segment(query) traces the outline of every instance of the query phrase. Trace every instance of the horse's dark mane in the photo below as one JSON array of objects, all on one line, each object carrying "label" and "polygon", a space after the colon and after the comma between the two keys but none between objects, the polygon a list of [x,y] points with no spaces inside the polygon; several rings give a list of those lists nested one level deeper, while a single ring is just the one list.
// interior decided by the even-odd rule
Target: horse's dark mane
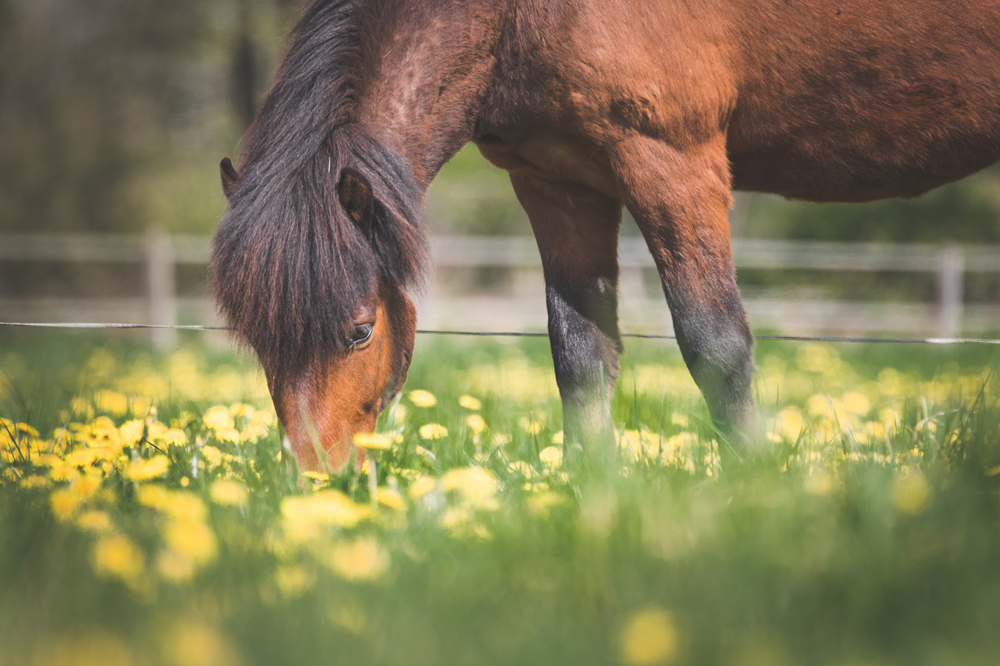
[{"label": "horse's dark mane", "polygon": [[[215,291],[223,313],[242,340],[252,346],[266,369],[294,371],[324,354],[343,349],[355,311],[381,281],[395,286],[417,283],[424,265],[426,243],[419,216],[421,194],[410,169],[401,156],[366,133],[353,116],[374,36],[362,34],[357,26],[380,24],[359,17],[360,12],[378,12],[385,0],[315,0],[306,8],[293,33],[290,49],[260,110],[245,137],[240,158],[240,178],[229,194],[229,210],[215,235],[213,257]],[[343,167],[355,168],[370,181],[375,197],[375,214],[368,237],[352,222],[338,200],[337,187]]]}]

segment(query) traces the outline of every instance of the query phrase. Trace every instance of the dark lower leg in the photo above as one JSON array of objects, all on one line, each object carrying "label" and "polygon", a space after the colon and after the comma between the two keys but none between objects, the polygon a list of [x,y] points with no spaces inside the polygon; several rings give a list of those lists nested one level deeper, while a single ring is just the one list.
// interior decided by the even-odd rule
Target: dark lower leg
[{"label": "dark lower leg", "polygon": [[610,412],[610,401],[620,372],[618,357],[620,349],[616,311],[615,284],[607,277],[597,277],[592,288],[573,292],[549,279],[547,287],[547,303],[549,315],[549,332],[556,377],[563,403],[565,440],[571,446],[577,445],[592,451],[613,441],[613,429]]},{"label": "dark lower leg", "polygon": [[757,421],[752,389],[754,340],[749,328],[735,282],[729,287],[728,298],[713,299],[713,308],[678,295],[683,289],[675,278],[675,284],[664,288],[671,308],[677,341],[689,370],[704,396],[714,422],[725,435],[740,438],[753,432]]},{"label": "dark lower leg", "polygon": [[539,248],[545,276],[550,339],[556,377],[563,403],[565,440],[570,448],[578,446],[597,451],[614,440],[610,415],[610,402],[619,373],[618,357],[621,347],[617,318],[617,243],[621,214],[621,205],[605,196],[580,188],[541,183],[527,176],[512,174],[511,179],[516,194],[528,214]]}]

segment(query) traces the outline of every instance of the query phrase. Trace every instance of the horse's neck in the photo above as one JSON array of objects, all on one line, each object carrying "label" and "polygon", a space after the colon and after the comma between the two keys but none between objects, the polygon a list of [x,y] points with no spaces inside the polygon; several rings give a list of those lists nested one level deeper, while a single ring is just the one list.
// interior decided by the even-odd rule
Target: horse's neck
[{"label": "horse's neck", "polygon": [[381,43],[368,52],[369,73],[358,102],[357,120],[410,161],[418,181],[426,187],[439,169],[471,139],[480,102],[494,72],[496,47],[507,19],[508,0],[483,0],[479,2],[461,3],[446,0],[419,4],[402,9],[394,2],[395,11],[407,11],[406,16],[396,16],[385,22],[392,28],[380,32]]}]

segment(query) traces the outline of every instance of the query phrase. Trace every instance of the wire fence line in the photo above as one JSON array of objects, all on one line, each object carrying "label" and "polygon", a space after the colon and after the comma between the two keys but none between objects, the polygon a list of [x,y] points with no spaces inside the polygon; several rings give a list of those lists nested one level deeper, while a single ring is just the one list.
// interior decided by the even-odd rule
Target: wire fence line
[{"label": "wire fence line", "polygon": [[[937,301],[876,302],[869,299],[841,301],[819,291],[751,287],[743,297],[752,324],[794,334],[866,335],[883,331],[948,339],[1000,329],[1000,307],[994,304],[963,303],[964,274],[1000,272],[1000,246],[947,246],[923,244],[847,243],[736,239],[731,244],[737,269],[892,273],[902,271],[935,275]],[[75,298],[71,314],[53,317],[46,313],[64,311],[67,299],[0,297],[0,318],[18,320],[91,319],[87,312],[102,310],[93,318],[113,321],[138,308],[147,312],[146,322],[163,327],[149,330],[156,345],[167,348],[181,309],[196,322],[215,323],[207,299],[178,294],[177,271],[180,266],[206,265],[210,260],[211,240],[205,236],[168,235],[154,229],[144,234],[0,234],[0,262],[43,262],[97,264],[137,264],[144,267],[145,291],[137,298]],[[437,328],[505,328],[518,325],[505,321],[504,311],[518,312],[544,322],[536,276],[541,267],[535,240],[530,237],[453,236],[439,235],[430,239],[434,266],[444,272],[432,274],[421,319]],[[641,237],[621,237],[618,249],[622,319],[634,326],[670,333],[669,327],[661,328],[661,311],[650,304],[663,302],[649,253]],[[478,268],[499,269],[508,281],[508,294],[455,290],[455,274]]]},{"label": "wire fence line", "polygon": [[[815,336],[781,335],[754,335],[755,339],[762,340],[860,343],[949,344],[975,344],[1000,345],[1000,339],[972,338],[930,338]],[[115,323],[83,323],[79,322],[59,323],[27,322],[0,322],[0,326],[11,327],[90,330],[91,329],[154,329],[213,331],[231,331],[230,327],[206,325],[170,325]],[[548,333],[540,332],[449,330],[417,329],[416,333],[423,335],[474,336],[485,337],[549,337]],[[676,340],[676,336],[667,334],[620,333],[621,337],[641,339],[653,339]]]}]

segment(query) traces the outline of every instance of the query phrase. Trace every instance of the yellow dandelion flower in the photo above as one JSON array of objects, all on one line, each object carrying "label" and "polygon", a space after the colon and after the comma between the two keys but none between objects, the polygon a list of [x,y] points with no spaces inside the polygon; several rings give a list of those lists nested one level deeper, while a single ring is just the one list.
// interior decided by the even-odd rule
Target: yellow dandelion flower
[{"label": "yellow dandelion flower", "polygon": [[671,420],[674,425],[680,428],[684,428],[689,427],[689,416],[682,414],[674,414],[671,416]]},{"label": "yellow dandelion flower", "polygon": [[195,561],[190,557],[177,551],[171,549],[167,549],[160,552],[157,558],[157,569],[160,575],[165,579],[172,582],[183,582],[192,579],[195,573],[196,569]]},{"label": "yellow dandelion flower", "polygon": [[167,491],[167,500],[160,509],[175,520],[198,522],[203,521],[208,513],[203,501],[196,495],[188,491]]},{"label": "yellow dandelion flower", "polygon": [[370,537],[364,537],[351,542],[342,542],[335,545],[324,562],[333,572],[350,581],[372,581],[378,579],[389,569],[390,563],[389,555],[381,545],[374,539]]},{"label": "yellow dandelion flower", "polygon": [[426,476],[420,476],[410,485],[408,493],[412,500],[418,500],[425,495],[431,492],[437,488],[438,482],[433,478]]},{"label": "yellow dandelion flower", "polygon": [[478,414],[471,414],[466,416],[465,422],[467,426],[473,433],[478,435],[485,430],[486,424],[482,416]]},{"label": "yellow dandelion flower", "polygon": [[133,584],[142,575],[144,568],[144,557],[142,551],[126,537],[118,534],[110,534],[99,538],[94,545],[92,553],[92,563],[96,573],[102,576],[118,578]]},{"label": "yellow dandelion flower", "polygon": [[273,423],[273,416],[267,412],[254,410],[248,407],[244,414],[244,426],[241,431],[241,435],[244,441],[253,441],[258,440],[267,436]]},{"label": "yellow dandelion flower", "polygon": [[799,437],[805,425],[805,422],[798,408],[793,406],[784,409],[778,412],[775,417],[773,430],[779,437],[792,442],[796,441]]},{"label": "yellow dandelion flower", "polygon": [[564,431],[558,431],[552,435],[551,439],[551,443],[554,445],[560,446],[564,444]]},{"label": "yellow dandelion flower", "polygon": [[240,432],[234,428],[226,428],[228,429],[217,430],[216,435],[220,441],[236,444],[240,444],[242,442],[242,438]]},{"label": "yellow dandelion flower", "polygon": [[561,449],[555,446],[545,447],[539,454],[539,457],[542,463],[549,469],[556,469],[562,466],[563,458],[563,453]]},{"label": "yellow dandelion flower", "polygon": [[212,484],[210,490],[210,495],[214,503],[224,506],[242,506],[246,505],[248,498],[248,493],[246,487],[237,481],[225,479],[221,479]]},{"label": "yellow dandelion flower", "polygon": [[407,397],[415,406],[425,408],[433,407],[437,404],[437,400],[435,396],[428,391],[421,389],[417,389],[408,393]]},{"label": "yellow dandelion flower", "polygon": [[447,529],[455,536],[461,536],[465,534],[474,517],[473,510],[469,507],[464,506],[460,507],[450,507],[441,515],[440,522],[442,526]]},{"label": "yellow dandelion flower", "polygon": [[201,446],[201,455],[206,465],[206,468],[211,469],[220,465],[223,461],[223,453],[217,448],[210,445]]},{"label": "yellow dandelion flower", "polygon": [[39,432],[32,426],[26,423],[16,423],[16,429],[22,433],[34,438],[39,438],[40,436]]},{"label": "yellow dandelion flower", "polygon": [[251,406],[244,403],[236,403],[229,406],[229,413],[236,419],[249,418],[255,409]]},{"label": "yellow dandelion flower", "polygon": [[923,512],[931,503],[933,499],[931,486],[923,475],[917,471],[898,478],[894,486],[893,499],[898,510],[908,515],[917,515]]},{"label": "yellow dandelion flower", "polygon": [[621,632],[621,659],[624,663],[632,665],[667,664],[675,658],[678,646],[677,632],[670,614],[658,607],[649,607],[633,614],[627,621]]},{"label": "yellow dandelion flower", "polygon": [[78,498],[81,502],[86,500],[93,496],[101,484],[102,480],[95,476],[85,475],[75,479],[71,484],[69,489],[72,494]]},{"label": "yellow dandelion flower", "polygon": [[126,468],[125,473],[126,478],[136,482],[146,481],[163,475],[168,471],[170,464],[170,459],[163,455],[157,455],[149,459],[141,459],[132,463]]},{"label": "yellow dandelion flower", "polygon": [[161,486],[144,484],[139,486],[137,490],[137,498],[140,504],[156,509],[161,509],[167,505],[170,499],[170,492]]},{"label": "yellow dandelion flower", "polygon": [[148,430],[147,437],[150,441],[163,442],[165,433],[168,431],[168,427],[160,421],[148,421],[147,424]]},{"label": "yellow dandelion flower", "polygon": [[456,492],[467,503],[474,508],[485,510],[495,510],[499,506],[496,496],[499,489],[499,483],[491,473],[484,469],[476,467],[468,467],[449,470],[442,477],[441,484],[445,492]]},{"label": "yellow dandelion flower", "polygon": [[282,595],[287,598],[295,598],[300,596],[313,586],[315,579],[315,575],[311,572],[300,566],[292,565],[280,566],[275,572],[275,582]]},{"label": "yellow dandelion flower", "polygon": [[[33,475],[22,478],[20,482],[20,486],[25,489],[34,488],[43,488],[48,486],[51,482],[48,477],[39,475]],[[6,471],[12,471],[11,469]]]},{"label": "yellow dandelion flower", "polygon": [[871,409],[871,404],[869,400],[865,395],[858,392],[848,392],[843,395],[841,399],[845,409],[848,413],[858,416],[866,416]]},{"label": "yellow dandelion flower", "polygon": [[822,394],[814,394],[807,399],[807,412],[811,417],[819,419],[832,419],[834,415],[833,411],[834,407],[831,403],[829,396]]},{"label": "yellow dandelion flower", "polygon": [[163,533],[164,541],[175,551],[190,558],[197,564],[206,564],[214,558],[216,553],[216,538],[210,528],[200,521],[192,520],[170,520],[166,526]]},{"label": "yellow dandelion flower", "polygon": [[72,518],[81,502],[81,498],[73,493],[68,489],[61,489],[52,493],[50,497],[50,505],[55,516],[59,520],[64,522]]},{"label": "yellow dandelion flower", "polygon": [[285,534],[293,543],[302,543],[316,538],[329,527],[352,528],[372,515],[371,507],[356,504],[343,493],[331,489],[317,492],[310,496],[302,497],[286,497],[281,504],[281,509]]},{"label": "yellow dandelion flower", "polygon": [[65,462],[73,467],[88,466],[94,462],[99,455],[95,453],[95,449],[78,449],[65,456]]},{"label": "yellow dandelion flower", "polygon": [[429,423],[420,427],[418,432],[421,438],[427,440],[435,440],[444,438],[448,436],[448,429],[442,425],[435,423]]},{"label": "yellow dandelion flower", "polygon": [[404,511],[406,508],[406,501],[398,491],[392,488],[386,487],[378,488],[378,503],[396,511]]},{"label": "yellow dandelion flower", "polygon": [[481,401],[469,395],[462,395],[458,400],[459,405],[467,409],[474,411],[480,410],[482,406]]},{"label": "yellow dandelion flower", "polygon": [[92,510],[81,514],[76,520],[77,526],[83,530],[98,533],[108,532],[112,526],[111,520],[106,512],[96,510]]},{"label": "yellow dandelion flower", "polygon": [[898,423],[899,419],[899,416],[896,410],[891,408],[885,408],[881,410],[880,409],[878,418],[880,422],[888,425]]},{"label": "yellow dandelion flower", "polygon": [[[92,453],[93,461],[102,461],[107,462],[114,461],[118,455],[118,451],[111,447],[107,446],[100,446],[89,449]],[[102,466],[102,469],[107,469]]]},{"label": "yellow dandelion flower", "polygon": [[79,430],[79,436],[87,446],[93,447],[102,446],[108,447],[117,453],[120,452],[123,446],[122,439],[119,430],[111,419],[105,416],[101,416]]},{"label": "yellow dandelion flower", "polygon": [[519,420],[519,424],[528,434],[537,435],[544,428],[544,424],[540,420],[523,417]]},{"label": "yellow dandelion flower", "polygon": [[207,427],[218,432],[235,428],[235,422],[228,408],[220,405],[216,405],[208,409],[205,413],[202,420]]},{"label": "yellow dandelion flower", "polygon": [[310,470],[305,471],[301,472],[301,476],[312,480],[318,483],[325,483],[329,481],[329,474]]},{"label": "yellow dandelion flower", "polygon": [[107,390],[102,390],[95,393],[95,403],[98,411],[102,411],[117,417],[125,416],[128,411],[128,398],[123,394]]},{"label": "yellow dandelion flower", "polygon": [[383,450],[391,448],[392,444],[391,438],[388,435],[380,433],[355,433],[352,438],[353,444],[359,448],[377,450]]}]

